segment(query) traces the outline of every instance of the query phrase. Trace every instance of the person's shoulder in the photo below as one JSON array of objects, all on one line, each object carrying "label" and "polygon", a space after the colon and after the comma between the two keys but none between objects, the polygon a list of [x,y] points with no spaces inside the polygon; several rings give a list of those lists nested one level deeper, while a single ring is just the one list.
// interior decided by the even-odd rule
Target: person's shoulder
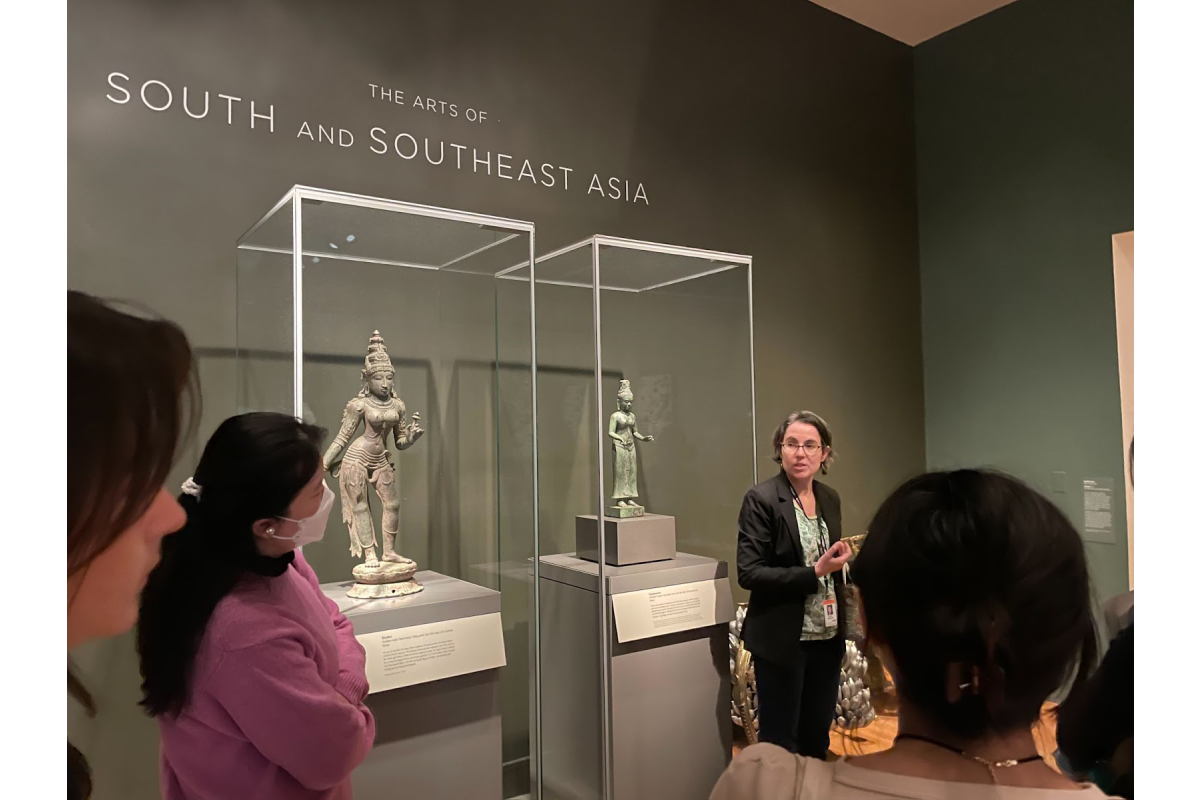
[{"label": "person's shoulder", "polygon": [[758,743],[745,748],[735,757],[718,782],[709,800],[733,800],[750,797],[756,800],[792,800],[796,786],[800,785],[805,765],[804,760],[776,745],[768,743]]},{"label": "person's shoulder", "polygon": [[746,496],[768,501],[776,499],[780,491],[780,476],[778,473],[760,482],[753,486],[746,492]]},{"label": "person's shoulder", "polygon": [[798,765],[801,761],[796,755],[777,745],[766,742],[760,742],[749,746],[740,751],[734,762],[740,762],[746,764],[774,765],[779,764]]},{"label": "person's shoulder", "polygon": [[823,481],[814,480],[815,491],[820,491],[825,493],[835,499],[840,500],[840,495],[836,489],[827,483]]},{"label": "person's shoulder", "polygon": [[840,509],[841,503],[840,494],[831,486],[826,483],[819,481],[814,481],[814,492],[818,497],[818,502],[823,502],[834,506]]},{"label": "person's shoulder", "polygon": [[[1073,798],[1077,800],[1123,800],[1119,795],[1110,795],[1093,783],[1077,783],[1070,787],[1057,787],[1041,791],[1066,800]],[[1007,790],[1001,797],[1009,797],[1015,800],[1025,796],[1027,790],[1016,787],[1002,787]]]},{"label": "person's shoulder", "polygon": [[276,639],[291,638],[303,635],[303,627],[283,611],[288,602],[286,595],[287,582],[283,577],[269,580],[251,576],[243,579],[235,589],[218,602],[210,619],[207,633],[212,645],[221,651],[243,650],[261,645]]},{"label": "person's shoulder", "polygon": [[303,553],[302,548],[297,547],[293,552],[293,560],[290,567],[298,572],[303,576],[307,578],[310,574],[315,576],[315,572],[308,563]]}]

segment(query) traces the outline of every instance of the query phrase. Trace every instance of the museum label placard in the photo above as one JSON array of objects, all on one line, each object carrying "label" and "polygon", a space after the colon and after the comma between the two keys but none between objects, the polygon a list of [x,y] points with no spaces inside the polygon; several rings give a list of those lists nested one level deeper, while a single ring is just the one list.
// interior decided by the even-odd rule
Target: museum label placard
[{"label": "museum label placard", "polygon": [[734,618],[734,604],[727,579],[696,582],[614,594],[612,602],[618,641],[622,643],[726,623]]},{"label": "museum label placard", "polygon": [[366,651],[366,675],[370,684],[370,694],[500,667],[506,664],[501,616],[498,612],[365,634],[356,637]]}]

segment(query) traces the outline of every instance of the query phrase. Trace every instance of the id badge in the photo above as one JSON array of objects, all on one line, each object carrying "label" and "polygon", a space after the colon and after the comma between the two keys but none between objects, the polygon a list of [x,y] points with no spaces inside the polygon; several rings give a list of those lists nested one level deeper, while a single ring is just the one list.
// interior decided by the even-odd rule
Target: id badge
[{"label": "id badge", "polygon": [[833,628],[837,627],[837,602],[835,598],[831,598],[823,601],[823,606],[825,625],[826,628]]}]

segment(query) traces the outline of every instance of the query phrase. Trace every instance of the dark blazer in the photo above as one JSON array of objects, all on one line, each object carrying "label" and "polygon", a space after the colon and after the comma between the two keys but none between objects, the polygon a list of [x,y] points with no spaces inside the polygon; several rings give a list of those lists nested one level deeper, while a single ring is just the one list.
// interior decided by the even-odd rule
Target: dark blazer
[{"label": "dark blazer", "polygon": [[[751,488],[745,495],[738,521],[737,572],[739,585],[751,593],[742,633],[743,641],[752,654],[780,664],[792,664],[798,659],[806,598],[821,588],[813,565],[806,564],[802,552],[791,490],[785,474],[781,472]],[[813,488],[819,514],[823,517],[832,543],[841,537],[841,507],[839,495],[831,488],[814,480]],[[843,581],[839,571],[833,578],[838,585]],[[841,611],[839,607],[839,630],[844,631]]]}]

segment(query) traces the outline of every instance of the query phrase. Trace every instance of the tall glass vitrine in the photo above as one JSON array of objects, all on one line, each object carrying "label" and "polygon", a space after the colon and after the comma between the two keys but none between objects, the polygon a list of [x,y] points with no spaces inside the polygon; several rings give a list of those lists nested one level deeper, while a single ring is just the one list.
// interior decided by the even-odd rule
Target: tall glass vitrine
[{"label": "tall glass vitrine", "polygon": [[727,627],[734,612],[728,584],[741,497],[756,481],[751,257],[605,236],[595,236],[537,258],[534,282],[537,310],[538,596],[539,684],[536,696],[540,733],[537,764],[543,798],[621,800],[705,796],[730,758],[731,744]]},{"label": "tall glass vitrine", "polygon": [[[383,547],[383,517],[395,499],[395,550],[429,577],[419,594],[362,601],[337,597],[354,616],[356,631],[368,630],[383,611],[400,614],[447,599],[434,596],[434,587],[467,585],[458,594],[476,605],[492,591],[502,623],[504,665],[499,668],[499,714],[502,724],[503,797],[517,797],[531,792],[533,586],[528,565],[536,552],[533,343],[534,295],[529,278],[503,277],[533,265],[534,225],[526,222],[296,185],[237,242],[237,402],[240,411],[267,410],[293,414],[328,429],[327,444],[338,432],[349,404],[375,402],[363,376],[386,357],[394,387],[410,422],[419,414],[420,438],[401,451],[389,444],[394,481],[387,495],[370,485],[365,491],[376,539]],[[354,554],[343,506],[354,501],[332,472],[326,482],[339,496],[324,539],[303,550],[323,584],[349,583],[363,556]],[[450,739],[463,708],[433,705],[418,714],[429,717],[430,734]],[[479,732],[492,722],[475,720]],[[360,425],[349,441],[364,434]]]}]

